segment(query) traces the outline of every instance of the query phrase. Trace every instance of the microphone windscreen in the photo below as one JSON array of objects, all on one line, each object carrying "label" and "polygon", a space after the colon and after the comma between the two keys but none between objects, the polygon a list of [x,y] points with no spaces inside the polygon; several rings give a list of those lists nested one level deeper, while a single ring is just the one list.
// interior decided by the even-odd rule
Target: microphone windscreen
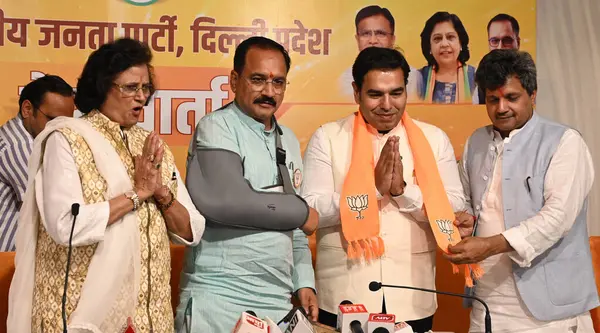
[{"label": "microphone windscreen", "polygon": [[73,204],[72,205],[72,215],[78,215],[79,211],[80,205],[79,203],[75,203]]},{"label": "microphone windscreen", "polygon": [[380,327],[378,328],[377,328],[372,332],[375,333],[390,333],[388,329]]},{"label": "microphone windscreen", "polygon": [[370,291],[377,291],[381,289],[381,283],[375,281],[371,281],[373,282],[370,282],[369,287]]}]

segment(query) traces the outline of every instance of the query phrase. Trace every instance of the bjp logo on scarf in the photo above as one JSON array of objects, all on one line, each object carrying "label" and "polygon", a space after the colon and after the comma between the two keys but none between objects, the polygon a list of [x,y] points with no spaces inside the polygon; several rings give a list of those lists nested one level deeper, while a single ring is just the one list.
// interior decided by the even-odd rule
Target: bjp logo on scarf
[{"label": "bjp logo on scarf", "polygon": [[363,195],[352,196],[348,196],[346,197],[348,205],[351,211],[354,211],[358,213],[357,218],[355,219],[360,220],[364,218],[361,213],[368,208],[368,195],[366,194],[361,194]]},{"label": "bjp logo on scarf", "polygon": [[448,235],[448,241],[452,243],[452,233],[454,232],[453,223],[452,221],[445,219],[437,219],[436,222],[441,232],[447,235]]}]

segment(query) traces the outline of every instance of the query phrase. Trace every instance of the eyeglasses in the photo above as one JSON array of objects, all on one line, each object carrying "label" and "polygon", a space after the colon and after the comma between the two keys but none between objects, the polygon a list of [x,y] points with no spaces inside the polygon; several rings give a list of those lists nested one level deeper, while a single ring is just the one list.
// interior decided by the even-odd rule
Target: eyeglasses
[{"label": "eyeglasses", "polygon": [[250,79],[246,78],[244,79],[247,81],[254,92],[260,92],[264,90],[267,84],[272,84],[275,94],[280,94],[284,92],[289,82],[282,78],[277,78],[268,80],[263,77],[251,77]]},{"label": "eyeglasses", "polygon": [[57,117],[50,116],[43,112],[40,108],[36,108],[35,110],[38,111],[45,116],[48,120],[52,120],[56,118]]},{"label": "eyeglasses", "polygon": [[383,39],[393,34],[382,30],[368,30],[366,31],[362,31],[358,32],[358,35],[360,39],[370,39],[373,35],[378,39]]},{"label": "eyeglasses", "polygon": [[138,91],[140,91],[141,90],[144,96],[149,96],[153,88],[154,87],[150,84],[144,84],[140,86],[136,84],[118,85],[120,84],[114,83],[113,83],[121,92],[124,96],[129,97],[131,97],[137,95]]},{"label": "eyeglasses", "polygon": [[498,47],[500,43],[505,47],[512,47],[514,44],[515,39],[513,37],[507,36],[502,38],[498,38],[494,37],[489,39],[489,45],[492,47]]}]

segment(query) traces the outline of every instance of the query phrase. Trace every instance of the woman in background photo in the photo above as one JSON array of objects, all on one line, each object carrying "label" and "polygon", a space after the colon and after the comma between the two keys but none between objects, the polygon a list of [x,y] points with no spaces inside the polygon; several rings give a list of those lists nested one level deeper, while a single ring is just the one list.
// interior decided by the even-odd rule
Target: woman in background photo
[{"label": "woman in background photo", "polygon": [[455,103],[472,103],[472,97],[475,86],[474,79],[475,67],[466,64],[470,57],[468,45],[469,37],[462,23],[457,15],[446,12],[437,12],[426,21],[425,26],[421,34],[421,47],[423,55],[429,64],[419,70],[423,78],[420,94],[421,99],[426,103],[450,104]]}]

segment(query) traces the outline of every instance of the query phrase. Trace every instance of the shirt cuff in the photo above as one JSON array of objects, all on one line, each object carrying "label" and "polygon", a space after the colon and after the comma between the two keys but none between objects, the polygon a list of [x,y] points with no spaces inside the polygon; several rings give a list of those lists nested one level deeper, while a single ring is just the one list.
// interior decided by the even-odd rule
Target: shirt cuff
[{"label": "shirt cuff", "polygon": [[502,234],[514,250],[514,251],[508,253],[508,257],[521,267],[531,267],[531,261],[535,256],[535,251],[533,247],[529,244],[518,227],[513,227],[503,232]]},{"label": "shirt cuff", "polygon": [[[191,229],[192,233],[192,239],[193,240],[189,241],[174,233],[170,231],[168,231],[168,233],[171,239],[174,243],[183,245],[188,246],[194,246],[198,245],[200,240],[198,234],[199,232],[198,230],[200,227],[196,221],[196,223],[190,218]],[[201,231],[200,231],[200,235],[202,235],[203,231]],[[203,225],[201,229],[202,230],[203,230]]]},{"label": "shirt cuff", "polygon": [[409,213],[413,213],[421,210],[423,205],[422,193],[420,189],[417,185],[411,184],[407,184],[402,195],[393,197],[391,198],[397,203],[400,212]]},{"label": "shirt cuff", "polygon": [[376,187],[376,196],[378,201],[383,199],[384,197],[378,190]]},{"label": "shirt cuff", "polygon": [[316,291],[314,275],[315,274],[311,266],[310,269],[298,269],[294,277],[293,281],[294,293],[303,288],[310,288]]}]

